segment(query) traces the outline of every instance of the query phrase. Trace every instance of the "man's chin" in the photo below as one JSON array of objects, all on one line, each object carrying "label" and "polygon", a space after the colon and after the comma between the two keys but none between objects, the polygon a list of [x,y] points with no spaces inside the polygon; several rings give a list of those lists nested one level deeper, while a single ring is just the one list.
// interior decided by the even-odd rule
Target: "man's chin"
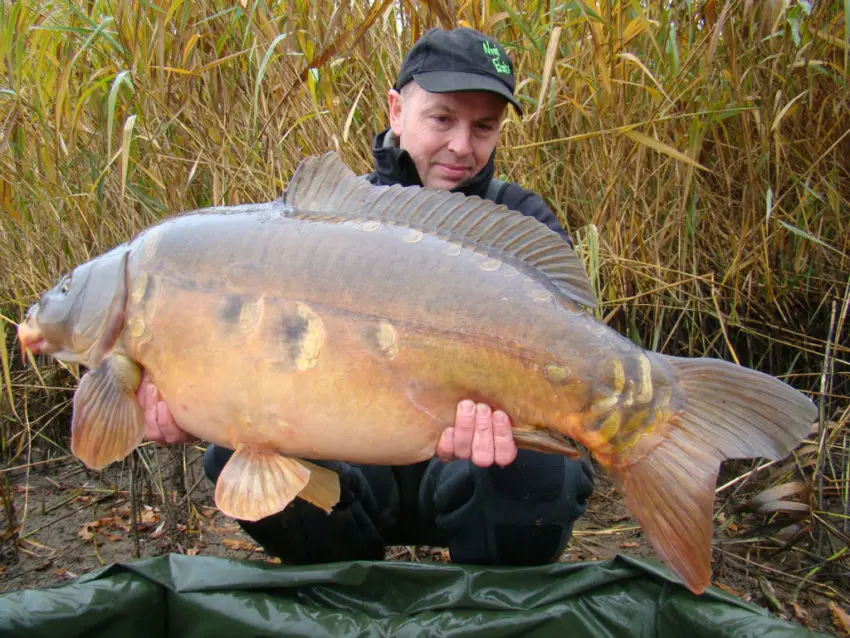
[{"label": "man's chin", "polygon": [[460,179],[454,179],[440,176],[430,178],[425,185],[428,188],[443,190],[451,190],[463,183],[466,178]]}]

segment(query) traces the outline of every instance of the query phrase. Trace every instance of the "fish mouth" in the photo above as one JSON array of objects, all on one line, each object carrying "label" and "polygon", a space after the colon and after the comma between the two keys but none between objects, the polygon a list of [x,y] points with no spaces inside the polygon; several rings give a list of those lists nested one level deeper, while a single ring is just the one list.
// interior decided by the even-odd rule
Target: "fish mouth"
[{"label": "fish mouth", "polygon": [[23,357],[29,351],[36,355],[46,353],[48,349],[46,338],[38,327],[33,326],[29,320],[19,324],[17,332],[21,347]]}]

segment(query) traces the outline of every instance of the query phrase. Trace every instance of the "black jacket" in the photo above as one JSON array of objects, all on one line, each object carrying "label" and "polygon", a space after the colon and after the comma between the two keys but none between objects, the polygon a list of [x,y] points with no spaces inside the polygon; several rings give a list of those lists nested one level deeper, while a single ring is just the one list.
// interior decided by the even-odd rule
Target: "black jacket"
[{"label": "black jacket", "polygon": [[[573,247],[571,239],[554,214],[541,197],[513,182],[499,182],[499,189],[490,188],[494,172],[494,151],[485,167],[477,174],[451,191],[488,199],[536,219],[558,233]],[[396,137],[388,129],[375,136],[372,149],[376,170],[364,177],[373,185],[382,185],[423,186],[420,177],[411,158],[407,152],[398,147]]]}]

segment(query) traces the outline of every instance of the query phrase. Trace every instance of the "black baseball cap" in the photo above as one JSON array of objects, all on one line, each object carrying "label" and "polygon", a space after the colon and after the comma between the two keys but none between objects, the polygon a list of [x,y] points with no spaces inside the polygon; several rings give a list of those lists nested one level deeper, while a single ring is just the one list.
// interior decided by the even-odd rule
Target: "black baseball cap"
[{"label": "black baseball cap", "polygon": [[514,97],[515,83],[513,64],[503,48],[497,41],[475,30],[463,27],[451,30],[431,29],[416,42],[406,55],[394,88],[399,90],[413,79],[425,90],[432,93],[442,93],[468,91],[485,91],[495,93],[506,99],[522,114],[522,108]]}]

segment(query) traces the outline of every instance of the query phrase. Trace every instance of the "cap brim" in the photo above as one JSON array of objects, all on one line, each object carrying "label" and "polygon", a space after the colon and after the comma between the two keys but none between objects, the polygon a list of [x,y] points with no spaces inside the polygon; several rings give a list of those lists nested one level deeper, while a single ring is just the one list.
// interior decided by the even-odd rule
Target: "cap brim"
[{"label": "cap brim", "polygon": [[522,108],[506,86],[494,78],[473,73],[439,71],[413,74],[413,78],[422,88],[431,93],[469,92],[476,91],[484,91],[494,93],[502,97],[512,104],[520,115],[522,115]]}]

